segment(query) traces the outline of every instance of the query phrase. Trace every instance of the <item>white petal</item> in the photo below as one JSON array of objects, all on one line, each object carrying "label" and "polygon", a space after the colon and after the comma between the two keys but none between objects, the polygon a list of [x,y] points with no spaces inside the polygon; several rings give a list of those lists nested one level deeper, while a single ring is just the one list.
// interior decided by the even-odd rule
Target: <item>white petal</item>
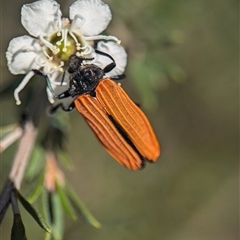
[{"label": "white petal", "polygon": [[[114,42],[106,42],[100,41],[97,46],[97,50],[101,51],[110,55],[115,61],[116,62],[116,66],[113,70],[106,74],[107,76],[112,77],[110,76],[120,75],[124,73],[127,62],[127,54],[125,50],[121,45],[117,44]],[[102,68],[106,67],[106,66],[112,62],[113,61],[109,58],[105,56],[98,54],[96,54],[96,59],[93,63]]]},{"label": "white petal", "polygon": [[8,47],[6,54],[7,61],[8,67],[11,73],[14,74],[23,74],[34,68],[39,68],[35,61],[36,57],[38,57],[38,53],[40,50],[40,46],[37,40],[29,36],[25,35],[25,36],[18,37],[11,40]]},{"label": "white petal", "polygon": [[77,21],[73,21],[73,30],[79,32],[84,35],[86,36],[90,36],[97,35],[107,28],[108,25],[112,17],[111,12],[108,5],[104,3],[100,0],[79,0],[75,2],[70,6],[70,13],[69,11],[70,19],[73,20],[75,16],[75,20]]},{"label": "white petal", "polygon": [[52,0],[42,0],[29,4],[27,4],[23,5],[21,13],[22,17],[21,20],[22,24],[25,28],[31,35],[36,37],[40,36],[40,34],[48,32],[54,26],[61,23],[59,23],[61,15],[60,6],[56,1]]}]

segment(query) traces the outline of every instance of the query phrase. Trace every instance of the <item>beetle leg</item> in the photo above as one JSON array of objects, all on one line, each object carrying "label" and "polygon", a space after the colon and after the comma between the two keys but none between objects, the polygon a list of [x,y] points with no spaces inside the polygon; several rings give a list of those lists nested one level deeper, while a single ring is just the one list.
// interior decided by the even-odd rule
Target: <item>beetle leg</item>
[{"label": "beetle leg", "polygon": [[62,99],[72,96],[68,93],[70,92],[68,90],[56,96],[57,99]]},{"label": "beetle leg", "polygon": [[116,75],[109,77],[111,80],[116,81],[121,80],[127,77],[126,76],[125,74],[120,74],[122,75]]},{"label": "beetle leg", "polygon": [[112,61],[111,63],[106,66],[103,70],[106,74],[107,73],[111,71],[112,69],[116,67],[116,65],[115,60],[112,58],[113,57],[108,54],[103,52],[96,49],[95,52],[99,54],[107,57],[111,59]]},{"label": "beetle leg", "polygon": [[62,75],[61,84],[62,87],[64,81],[66,70],[65,70]]},{"label": "beetle leg", "polygon": [[55,106],[51,107],[49,111],[51,115],[52,114],[53,114],[60,108],[64,111],[68,112],[73,110],[75,107],[75,105],[73,101],[66,109],[62,103],[60,103]]},{"label": "beetle leg", "polygon": [[116,67],[116,63],[114,62],[113,62],[109,64],[105,67],[104,67],[103,71],[105,72],[103,73],[108,73],[109,72]]}]

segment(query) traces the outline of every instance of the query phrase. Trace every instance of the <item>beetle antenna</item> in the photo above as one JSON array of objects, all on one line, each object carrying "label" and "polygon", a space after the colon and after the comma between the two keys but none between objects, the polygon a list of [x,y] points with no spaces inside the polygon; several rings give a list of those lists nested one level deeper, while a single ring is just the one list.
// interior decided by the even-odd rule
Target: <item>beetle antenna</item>
[{"label": "beetle antenna", "polygon": [[62,75],[61,84],[62,87],[64,80],[66,71],[65,69]]},{"label": "beetle antenna", "polygon": [[82,58],[80,59],[90,61],[95,59],[93,58]]},{"label": "beetle antenna", "polygon": [[116,67],[116,64],[114,59],[113,58],[113,57],[106,53],[98,50],[96,48],[95,52],[99,54],[107,57],[111,59],[113,61],[109,64],[103,69],[104,73],[108,73],[109,72]]},{"label": "beetle antenna", "polygon": [[115,63],[115,62],[114,58],[110,55],[106,53],[99,50],[95,49],[95,52],[101,55],[105,56],[109,58]]}]

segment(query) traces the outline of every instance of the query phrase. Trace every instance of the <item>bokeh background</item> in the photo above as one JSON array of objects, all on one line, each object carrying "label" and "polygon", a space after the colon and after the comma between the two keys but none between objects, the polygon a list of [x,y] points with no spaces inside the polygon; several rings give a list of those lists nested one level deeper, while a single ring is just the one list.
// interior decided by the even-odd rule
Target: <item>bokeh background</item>
[{"label": "bokeh background", "polygon": [[[81,239],[94,240],[145,240],[239,240],[239,169],[238,164],[239,118],[239,39],[238,18],[239,12],[237,0],[150,0],[146,1],[140,0],[104,0],[109,4],[113,14],[113,18],[106,33],[119,37],[128,53],[128,65],[126,71],[127,79],[121,84],[134,101],[139,103],[149,118],[161,143],[162,155],[156,164],[148,164],[143,171],[133,172],[117,164],[104,150],[79,114],[75,111],[69,114],[71,127],[67,146],[74,163],[74,170],[65,172],[68,181],[74,186],[78,194],[102,225],[102,229],[95,229],[80,219],[75,222],[66,218],[65,239],[77,240]],[[33,1],[1,0],[1,87],[14,79],[18,85],[23,76],[14,77],[9,73],[6,65],[5,54],[9,41],[14,37],[27,34],[20,22],[20,10],[23,3],[29,3]],[[1,98],[1,125],[15,123],[18,119],[18,110],[13,98]],[[1,156],[1,185],[2,187],[9,171],[16,146],[14,145]],[[28,237],[35,240],[43,239],[43,232],[31,218],[22,211]],[[1,227],[0,240],[8,239],[12,221],[11,211],[8,211]],[[65,16],[68,16],[68,7],[73,1],[58,1]]]}]

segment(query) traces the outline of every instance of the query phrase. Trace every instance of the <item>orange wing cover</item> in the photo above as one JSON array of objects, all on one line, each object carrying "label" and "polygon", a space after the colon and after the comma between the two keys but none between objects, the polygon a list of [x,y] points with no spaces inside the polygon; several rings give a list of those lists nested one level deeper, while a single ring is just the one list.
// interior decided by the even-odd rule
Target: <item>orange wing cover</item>
[{"label": "orange wing cover", "polygon": [[143,167],[145,160],[155,162],[160,154],[160,147],[149,121],[139,107],[132,101],[121,87],[115,82],[107,78],[101,80],[96,89],[96,97],[93,97],[88,94],[79,96],[74,100],[75,106],[80,113],[81,113],[100,141],[112,157],[116,159],[121,164],[132,170],[136,170]]}]

